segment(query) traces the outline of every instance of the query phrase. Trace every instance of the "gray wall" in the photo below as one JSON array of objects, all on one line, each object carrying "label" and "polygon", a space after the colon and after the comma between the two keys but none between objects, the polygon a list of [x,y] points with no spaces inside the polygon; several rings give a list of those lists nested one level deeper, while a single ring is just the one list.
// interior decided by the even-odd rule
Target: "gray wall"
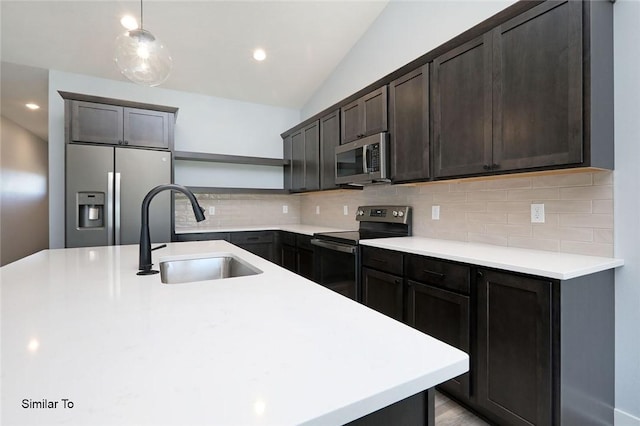
[{"label": "gray wall", "polygon": [[640,243],[640,158],[640,57],[637,53],[640,44],[640,3],[636,0],[618,0],[614,5],[614,46],[615,90],[615,163],[616,163],[614,192],[615,196],[615,237],[615,256],[625,259],[625,266],[616,271],[616,409],[616,425],[640,425]]},{"label": "gray wall", "polygon": [[2,187],[0,205],[0,267],[41,250],[48,248],[48,201],[47,178],[48,170],[47,143],[2,115],[1,121],[0,156],[0,183]]},{"label": "gray wall", "polygon": [[[614,6],[615,53],[614,61],[616,85],[615,118],[616,169],[614,173],[615,257],[625,258],[625,266],[616,272],[616,425],[640,426],[640,251],[638,245],[640,233],[640,126],[638,101],[640,95],[640,57],[636,54],[640,41],[640,0],[618,0]],[[309,117],[362,88],[509,5],[512,1],[441,1],[412,2],[392,1],[304,107],[301,114],[303,118]]]}]

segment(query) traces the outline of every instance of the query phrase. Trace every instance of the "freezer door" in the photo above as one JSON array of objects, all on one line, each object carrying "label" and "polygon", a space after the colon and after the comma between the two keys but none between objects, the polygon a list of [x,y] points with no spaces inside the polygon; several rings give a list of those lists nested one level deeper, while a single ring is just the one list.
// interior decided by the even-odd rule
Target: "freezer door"
[{"label": "freezer door", "polygon": [[[115,185],[116,199],[115,203],[116,217],[115,223],[116,231],[116,244],[139,244],[141,216],[141,206],[144,196],[157,185],[171,183],[171,152],[126,148],[115,148],[115,168],[116,176]],[[170,191],[165,191],[156,195],[150,205],[149,219],[150,229],[150,235],[152,243],[170,242],[171,236],[171,198]]]},{"label": "freezer door", "polygon": [[66,183],[65,222],[66,247],[76,247],[103,246],[111,243],[113,234],[109,234],[110,225],[114,222],[110,207],[113,199],[110,191],[113,187],[114,155],[113,147],[66,144]]}]

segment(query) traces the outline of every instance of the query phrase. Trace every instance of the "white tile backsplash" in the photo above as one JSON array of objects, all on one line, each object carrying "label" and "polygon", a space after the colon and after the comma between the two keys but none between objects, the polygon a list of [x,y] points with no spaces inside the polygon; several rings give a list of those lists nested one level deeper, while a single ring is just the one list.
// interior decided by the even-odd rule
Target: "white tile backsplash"
[{"label": "white tile backsplash", "polygon": [[[200,203],[208,211],[210,206],[215,206],[216,214],[200,224],[195,223],[188,200],[179,194],[176,197],[176,227],[223,227],[268,224],[304,224],[351,229],[359,228],[355,218],[356,208],[361,205],[385,204],[390,205],[411,205],[413,209],[413,234],[418,236],[553,251],[613,257],[613,171],[587,170],[544,174],[518,175],[405,185],[380,185],[368,186],[361,190],[338,190],[295,195],[245,194],[197,194]],[[533,202],[545,204],[545,224],[530,223],[530,206]],[[431,220],[432,205],[440,205],[440,220]],[[348,206],[349,216],[343,214],[343,206]],[[287,205],[288,214],[283,213],[283,205]]]}]

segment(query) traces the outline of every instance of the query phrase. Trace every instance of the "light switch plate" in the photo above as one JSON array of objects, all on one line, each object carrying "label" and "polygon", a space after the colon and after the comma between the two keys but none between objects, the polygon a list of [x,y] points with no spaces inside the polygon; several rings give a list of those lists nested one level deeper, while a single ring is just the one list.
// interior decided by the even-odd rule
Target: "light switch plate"
[{"label": "light switch plate", "polygon": [[531,204],[531,223],[544,223],[545,219],[544,204]]},{"label": "light switch plate", "polygon": [[284,205],[283,204],[282,209],[283,214],[287,214],[288,212],[288,205]]},{"label": "light switch plate", "polygon": [[440,218],[440,206],[438,205],[433,205],[432,208],[432,220],[439,220]]}]

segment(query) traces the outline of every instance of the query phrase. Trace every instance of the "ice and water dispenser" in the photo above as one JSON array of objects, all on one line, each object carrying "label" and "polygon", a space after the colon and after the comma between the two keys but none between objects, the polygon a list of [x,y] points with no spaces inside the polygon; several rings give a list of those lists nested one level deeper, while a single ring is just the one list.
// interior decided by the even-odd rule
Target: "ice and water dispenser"
[{"label": "ice and water dispenser", "polygon": [[105,194],[101,192],[79,192],[77,195],[77,203],[78,225],[78,229],[89,228],[100,228],[105,226]]}]

